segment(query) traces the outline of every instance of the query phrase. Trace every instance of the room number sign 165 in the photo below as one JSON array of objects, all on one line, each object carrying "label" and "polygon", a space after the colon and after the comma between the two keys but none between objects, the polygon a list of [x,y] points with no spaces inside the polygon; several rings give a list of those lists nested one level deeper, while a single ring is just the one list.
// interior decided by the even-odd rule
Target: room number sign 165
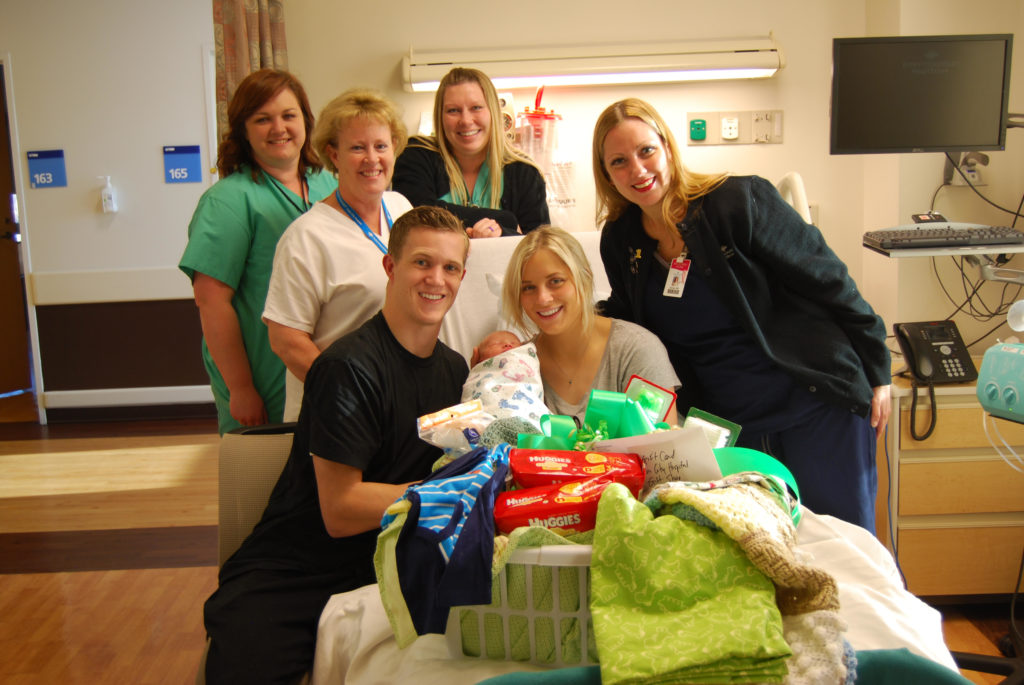
[{"label": "room number sign 165", "polygon": [[187,145],[185,146],[164,146],[163,151],[165,178],[165,183],[202,183],[202,169],[199,145]]}]

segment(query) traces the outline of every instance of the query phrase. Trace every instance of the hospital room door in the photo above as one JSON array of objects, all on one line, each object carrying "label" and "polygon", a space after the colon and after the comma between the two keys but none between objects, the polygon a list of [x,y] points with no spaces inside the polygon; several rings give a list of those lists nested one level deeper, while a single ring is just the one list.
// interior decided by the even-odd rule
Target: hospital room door
[{"label": "hospital room door", "polygon": [[2,224],[0,228],[0,397],[23,391],[31,391],[30,351],[24,285],[20,259],[20,234],[16,207],[12,152],[8,122],[5,82],[3,70],[5,66],[0,62],[0,101],[4,105],[0,115],[0,192],[2,196]]}]

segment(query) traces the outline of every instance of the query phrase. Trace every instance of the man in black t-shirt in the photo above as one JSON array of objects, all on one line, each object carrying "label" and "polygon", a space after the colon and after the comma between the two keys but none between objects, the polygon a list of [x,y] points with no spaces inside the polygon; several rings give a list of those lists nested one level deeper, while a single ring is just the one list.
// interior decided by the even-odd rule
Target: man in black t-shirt
[{"label": "man in black t-shirt", "polygon": [[312,666],[318,618],[330,595],[376,582],[372,560],[383,510],[402,495],[409,484],[427,476],[440,451],[417,438],[416,418],[458,403],[468,371],[464,358],[437,340],[442,320],[452,305],[464,275],[469,240],[459,220],[442,208],[418,207],[400,217],[393,226],[383,265],[388,278],[383,309],[363,326],[335,342],[318,357],[308,373],[291,453],[258,526],[220,570],[220,586],[205,604],[205,624],[211,641],[206,664],[207,683],[295,683]]}]

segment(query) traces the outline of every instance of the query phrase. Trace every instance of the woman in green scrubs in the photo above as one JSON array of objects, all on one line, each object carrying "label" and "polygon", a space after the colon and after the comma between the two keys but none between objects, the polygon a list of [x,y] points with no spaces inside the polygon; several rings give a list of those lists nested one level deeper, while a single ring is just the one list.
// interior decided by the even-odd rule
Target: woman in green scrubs
[{"label": "woman in green scrubs", "polygon": [[228,107],[229,130],[217,151],[220,180],[202,195],[188,228],[189,239],[179,266],[191,279],[204,335],[202,353],[217,407],[220,434],[238,427],[281,422],[284,404],[284,363],[271,351],[266,326],[261,320],[277,241],[288,225],[334,189],[334,178],[323,170],[308,140],[314,119],[303,86],[294,76],[282,70],[264,69],[252,73],[239,84]]}]

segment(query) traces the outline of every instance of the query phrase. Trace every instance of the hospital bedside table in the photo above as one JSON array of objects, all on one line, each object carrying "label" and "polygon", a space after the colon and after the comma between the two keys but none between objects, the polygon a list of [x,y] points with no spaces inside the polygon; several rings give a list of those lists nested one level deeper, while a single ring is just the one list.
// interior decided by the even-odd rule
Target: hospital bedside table
[{"label": "hospital bedside table", "polygon": [[[986,436],[981,420],[986,416],[975,396],[975,383],[935,385],[938,416],[933,434],[923,441],[914,440],[910,432],[911,387],[908,379],[893,377],[893,404],[888,433],[888,461],[884,441],[879,441],[878,537],[894,552],[905,575],[909,591],[920,596],[1007,594],[1012,593],[1024,543],[1024,475],[1014,470],[999,456]],[[1024,454],[1024,425],[996,419],[998,430],[1018,454]],[[926,389],[918,389],[916,432],[922,435],[927,429],[931,407]],[[1004,452],[1005,448],[990,425],[989,433]],[[890,524],[896,545],[891,544],[889,530]]]}]

